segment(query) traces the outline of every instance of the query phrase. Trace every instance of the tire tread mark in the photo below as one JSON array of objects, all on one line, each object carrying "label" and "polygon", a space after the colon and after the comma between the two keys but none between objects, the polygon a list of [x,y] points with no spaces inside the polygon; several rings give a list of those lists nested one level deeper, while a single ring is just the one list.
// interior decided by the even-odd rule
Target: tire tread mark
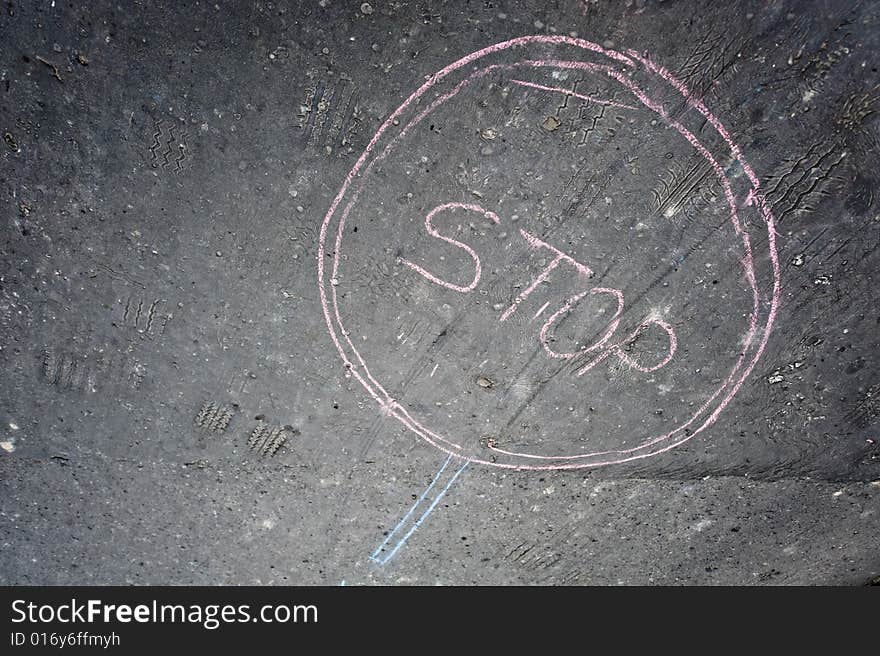
[{"label": "tire tread mark", "polygon": [[161,138],[163,135],[161,119],[154,119],[155,132],[153,136],[153,143],[149,148],[151,166],[154,168],[159,168],[159,150],[161,147]]},{"label": "tire tread mark", "polygon": [[161,168],[164,170],[168,170],[171,163],[171,156],[173,152],[173,144],[177,141],[174,132],[174,124],[170,121],[168,124],[168,132],[166,146],[162,154],[162,160]]}]

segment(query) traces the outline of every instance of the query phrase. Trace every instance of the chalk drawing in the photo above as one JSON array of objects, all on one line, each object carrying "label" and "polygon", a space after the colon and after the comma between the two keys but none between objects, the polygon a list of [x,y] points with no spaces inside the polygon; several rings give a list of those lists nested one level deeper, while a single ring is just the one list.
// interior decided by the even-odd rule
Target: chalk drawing
[{"label": "chalk drawing", "polygon": [[517,308],[541,283],[545,282],[556,267],[564,261],[574,266],[578,273],[586,279],[594,275],[591,269],[575,260],[561,251],[541,240],[521,228],[520,232],[523,237],[532,248],[545,248],[554,252],[556,256],[525,290],[518,295],[511,306],[506,309],[500,316],[499,321],[504,323]]},{"label": "chalk drawing", "polygon": [[[419,437],[448,455],[424,492],[369,557],[380,566],[388,564],[424,522],[471,462],[520,470],[559,470],[604,466],[650,457],[677,447],[712,425],[746,380],[763,354],[778,310],[780,283],[773,214],[756,176],[720,122],[674,76],[643,54],[632,51],[618,53],[580,39],[558,36],[530,36],[506,41],[472,53],[432,75],[383,123],[345,179],[321,226],[317,260],[320,299],[330,335],[343,361],[347,377],[354,377],[375,400],[386,416],[394,417]],[[485,440],[490,457],[469,452],[450,438],[430,430],[418,420],[376,380],[342,322],[337,294],[345,222],[362,192],[370,183],[370,175],[407,133],[476,80],[492,72],[506,72],[526,68],[570,69],[605,75],[631,93],[638,104],[621,103],[567,89],[509,77],[508,82],[521,89],[561,95],[625,111],[649,110],[686,140],[705,161],[718,180],[730,210],[730,221],[741,242],[743,275],[751,292],[753,306],[740,355],[728,375],[691,417],[667,433],[642,440],[633,448],[554,455],[518,452],[499,448],[495,440]],[[678,341],[672,325],[652,312],[624,338],[615,338],[625,306],[623,291],[607,286],[586,288],[568,299],[544,321],[537,336],[546,356],[557,360],[586,359],[575,373],[580,378],[612,356],[635,372],[651,373],[667,365],[676,353]],[[553,327],[587,297],[613,297],[616,307],[600,336],[590,345],[567,353],[551,347]],[[630,71],[652,74],[681,95],[717,131],[730,153],[716,158],[701,141],[631,77]],[[466,295],[478,289],[482,273],[482,260],[471,246],[442,233],[433,223],[440,212],[462,210],[480,214],[496,225],[502,224],[499,215],[476,204],[445,203],[428,212],[424,224],[428,235],[465,252],[473,262],[474,274],[466,285],[444,279],[408,259],[398,258],[399,263],[441,288]],[[488,64],[473,71],[451,89],[423,105],[426,96],[456,72],[500,52],[532,46],[563,45],[582,49],[587,54],[609,58],[612,65],[557,59],[523,59],[514,64]],[[499,316],[498,323],[505,323],[561,264],[570,264],[584,284],[594,275],[592,269],[523,228],[519,234],[533,250],[548,250],[554,257]],[[761,298],[750,234],[740,215],[750,209],[759,215],[750,224],[766,226],[772,288],[768,299]],[[660,331],[668,341],[665,353],[656,363],[631,355],[633,345],[643,336]],[[732,159],[737,160],[752,186],[747,195],[738,202],[726,173],[718,162]],[[551,305],[546,300],[531,319],[538,319]],[[416,106],[419,112],[411,120],[400,120]],[[327,243],[335,220],[335,245]],[[326,257],[332,262],[327,273]],[[771,287],[762,279],[762,288]],[[449,465],[460,462],[458,469]]]},{"label": "chalk drawing", "polygon": [[[578,371],[577,375],[582,376],[609,356],[614,355],[631,368],[643,372],[652,372],[661,368],[670,362],[674,355],[677,347],[677,338],[672,328],[668,323],[656,318],[649,318],[644,321],[624,340],[603,351],[601,355]],[[649,366],[645,366],[629,356],[623,349],[624,345],[632,343],[652,325],[659,326],[667,335],[669,341],[667,353],[659,363]]]},{"label": "chalk drawing", "polygon": [[499,217],[494,213],[474,204],[456,203],[446,203],[435,208],[426,216],[425,223],[426,230],[430,235],[465,251],[472,258],[475,270],[472,282],[466,286],[461,286],[442,280],[418,265],[402,258],[401,263],[411,268],[429,280],[443,287],[462,293],[468,293],[477,287],[481,277],[481,262],[474,250],[468,245],[446,236],[440,234],[432,224],[432,220],[438,213],[446,210],[463,209],[483,214],[487,218],[496,224],[500,222]]},{"label": "chalk drawing", "polygon": [[[544,323],[540,330],[539,339],[545,351],[551,358],[572,359],[597,350],[612,338],[618,326],[624,307],[624,295],[619,289],[594,287],[572,297]],[[627,338],[610,346],[589,363],[578,370],[577,376],[582,376],[613,354],[629,368],[646,373],[658,370],[670,362],[676,351],[677,339],[672,326],[657,318],[646,318]],[[549,333],[552,326],[559,318],[571,311],[576,304],[588,294],[608,294],[615,297],[618,306],[603,336],[594,344],[574,352],[561,353],[553,350],[549,344]],[[437,207],[428,214],[425,224],[429,234],[465,250],[472,258],[475,268],[474,280],[466,287],[458,286],[438,278],[418,265],[401,258],[401,262],[429,280],[445,288],[467,294],[477,288],[481,275],[481,262],[475,251],[466,244],[438,234],[431,224],[431,219],[436,213],[445,209],[463,208],[483,213],[495,223],[500,223],[500,218],[495,214],[478,206],[458,203],[449,203]],[[590,278],[594,274],[590,268],[521,228],[521,235],[533,249],[546,248],[557,255],[500,316],[499,321],[505,322],[539,285],[547,281],[551,273],[563,262],[571,264],[582,278]],[[623,346],[632,344],[652,325],[659,326],[668,335],[669,343],[667,353],[659,364],[644,366],[624,352]],[[550,305],[548,300],[532,319],[536,318]],[[751,193],[745,204],[751,203]]]},{"label": "chalk drawing", "polygon": [[582,94],[564,88],[547,86],[539,84],[516,79],[509,80],[517,85],[555,93],[560,93],[564,95],[577,98],[585,101],[602,105],[617,107],[623,109],[635,110],[637,108],[631,105],[624,104],[609,100]]},{"label": "chalk drawing", "polygon": [[426,501],[431,493],[453,461],[451,454],[445,460],[431,482],[404,516],[385,538],[370,556],[370,560],[380,565],[385,565],[393,558],[434,510],[458,478],[469,465],[469,461],[464,461],[452,474],[437,494],[433,496],[425,509],[405,532],[393,545],[388,546],[394,538],[403,531],[410,519],[415,516],[416,512]]},{"label": "chalk drawing", "polygon": [[533,320],[538,318],[547,308],[550,304],[550,301],[546,301],[544,305],[542,305],[540,309],[537,311],[533,317]]},{"label": "chalk drawing", "polygon": [[[571,359],[585,353],[591,352],[601,347],[612,337],[619,323],[619,319],[624,307],[624,300],[622,292],[615,289],[595,287],[587,291],[582,292],[568,299],[564,305],[545,322],[540,331],[539,337],[542,345],[549,356],[554,358]],[[548,343],[548,335],[551,327],[558,318],[566,314],[583,298],[589,294],[608,294],[614,296],[617,302],[617,307],[603,336],[596,343],[577,352],[565,353],[560,353],[551,349]]]},{"label": "chalk drawing", "polygon": [[[354,378],[387,414],[451,458],[502,468],[529,470],[573,469],[611,465],[650,457],[682,445],[711,426],[737,393],[764,353],[779,306],[780,281],[776,242],[775,220],[758,178],[723,125],[678,79],[643,53],[630,50],[620,53],[581,39],[557,35],[523,36],[489,46],[456,61],[434,74],[387,117],[344,180],[321,225],[317,262],[319,293],[329,333],[345,367],[346,375]],[[735,236],[741,241],[739,246],[743,280],[750,292],[752,308],[746,319],[747,329],[731,371],[718,377],[720,384],[690,416],[669,432],[636,440],[636,446],[576,454],[551,455],[505,451],[490,442],[491,455],[473,451],[472,439],[465,450],[457,437],[436,433],[419,420],[375,378],[342,319],[339,306],[338,269],[344,252],[345,222],[364,189],[373,183],[370,175],[406,135],[442,105],[485,75],[525,69],[573,70],[605,76],[631,94],[634,104],[616,103],[593,96],[580,97],[577,92],[509,77],[511,84],[525,92],[557,93],[625,111],[637,108],[655,116],[656,122],[672,129],[705,159],[721,186]],[[678,343],[672,325],[657,316],[649,316],[622,340],[614,338],[622,312],[623,293],[608,286],[586,290],[568,299],[542,326],[539,336],[545,353],[552,358],[594,357],[576,372],[581,376],[612,355],[634,371],[651,372],[663,366],[674,357]],[[604,332],[593,345],[571,353],[553,351],[548,342],[552,326],[589,295],[612,296],[619,306]],[[668,93],[678,94],[719,136],[716,155],[657,98],[649,96],[634,74],[654,80]],[[439,205],[425,221],[428,234],[468,253],[474,265],[474,276],[468,285],[443,280],[411,262],[402,263],[443,288],[467,294],[479,285],[481,262],[471,247],[444,235],[432,225],[432,217],[443,208],[477,211],[497,225],[501,219],[482,207]],[[588,278],[592,270],[524,229],[520,235],[535,249],[550,250],[554,259],[498,318],[503,324],[550,274],[562,263],[571,264],[579,275]],[[606,59],[607,64],[567,59],[522,59],[515,63],[488,63],[495,54],[552,46],[578,50],[586,57]],[[667,341],[666,353],[658,362],[646,363],[628,353],[628,347],[650,331],[663,333]],[[766,244],[759,240],[766,252],[770,272],[763,268],[760,283],[756,275],[751,230],[766,229]],[[747,202],[733,192],[730,160],[735,160],[752,186]],[[451,82],[457,73],[466,75],[462,81]],[[455,85],[441,93],[441,84]],[[546,310],[547,304],[534,315],[534,319]],[[739,215],[752,214],[745,222]]]}]

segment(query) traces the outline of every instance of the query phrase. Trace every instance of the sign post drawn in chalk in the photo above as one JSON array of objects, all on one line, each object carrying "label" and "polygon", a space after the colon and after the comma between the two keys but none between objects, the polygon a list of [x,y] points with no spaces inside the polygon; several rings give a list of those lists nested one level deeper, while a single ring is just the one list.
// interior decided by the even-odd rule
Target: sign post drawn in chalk
[{"label": "sign post drawn in chalk", "polygon": [[[607,466],[642,460],[681,446],[713,425],[749,377],[765,350],[779,306],[780,282],[775,223],[758,178],[721,122],[667,70],[636,50],[618,52],[575,37],[538,35],[515,38],[471,53],[428,77],[383,123],[344,180],[321,225],[317,262],[320,298],[329,334],[348,376],[358,383],[389,417],[444,454],[445,461],[426,491],[370,558],[378,564],[386,564],[405,544],[470,463],[524,471],[552,471]],[[543,303],[530,320],[534,321],[550,308],[540,327],[527,329],[533,344],[536,335],[546,366],[570,363],[585,386],[598,376],[597,367],[611,358],[648,382],[655,372],[692,384],[691,397],[702,399],[681,411],[666,413],[669,424],[650,425],[645,434],[591,435],[586,448],[555,451],[538,447],[563,444],[552,430],[531,446],[509,448],[495,440],[484,440],[464,415],[430,410],[453,405],[444,395],[439,346],[430,357],[416,357],[414,367],[427,360],[431,381],[420,389],[439,395],[436,403],[411,403],[393,389],[411,390],[419,372],[396,361],[411,356],[396,340],[381,341],[381,333],[361,324],[363,315],[386,320],[410,308],[400,306],[423,301],[432,288],[448,307],[498,291],[484,280],[484,252],[454,235],[449,217],[462,213],[492,231],[503,231],[511,214],[500,205],[430,200],[424,222],[412,225],[410,213],[393,215],[381,225],[375,243],[385,243],[385,236],[417,225],[419,232],[411,238],[447,251],[451,248],[463,258],[460,277],[419,257],[393,256],[410,281],[428,280],[409,301],[361,295],[342,271],[354,261],[379,261],[362,228],[355,240],[347,226],[353,216],[375,215],[376,172],[407,156],[429,116],[433,120],[488,79],[524,103],[532,96],[513,94],[545,94],[600,106],[605,109],[648,117],[646,131],[658,126],[657,139],[675,140],[673,148],[686,149],[713,173],[726,223],[709,247],[724,243],[741,270],[719,302],[721,308],[742,302],[742,311],[732,312],[729,323],[742,317],[742,326],[725,334],[731,343],[726,360],[697,367],[687,360],[701,356],[693,321],[668,308],[637,309],[648,292],[631,294],[629,287],[594,271],[594,258],[558,248],[558,242],[538,225],[516,230],[533,255],[551,258],[538,274],[525,281],[515,268],[500,280],[520,280],[525,287],[513,297],[509,281],[507,301],[498,307],[494,326],[509,336],[525,318],[525,305]],[[608,316],[590,344],[568,349],[555,347],[554,334],[571,314],[596,305]],[[574,74],[601,80],[626,95],[626,102],[564,88],[559,81]],[[633,344],[645,340],[663,344],[654,358],[633,356]],[[544,298],[572,279],[550,275],[569,271],[577,284],[557,302]],[[470,304],[440,329],[432,344],[449,335],[449,327],[475,313]],[[512,416],[542,407],[538,388]],[[517,186],[509,171],[499,170],[503,188]],[[552,397],[546,402],[548,421],[556,421]],[[465,351],[459,355],[465,369],[476,359]],[[623,324],[633,307],[643,319]],[[493,342],[500,349],[515,342],[509,338]],[[651,142],[641,136],[637,148],[649,149]],[[573,420],[563,425],[576,433],[579,424]],[[549,73],[553,81],[527,78]],[[511,353],[507,367],[513,368],[517,353]],[[687,111],[673,114],[684,100]],[[499,417],[500,431],[511,424]],[[443,355],[458,353],[449,345]],[[598,285],[586,282],[599,275]]]}]

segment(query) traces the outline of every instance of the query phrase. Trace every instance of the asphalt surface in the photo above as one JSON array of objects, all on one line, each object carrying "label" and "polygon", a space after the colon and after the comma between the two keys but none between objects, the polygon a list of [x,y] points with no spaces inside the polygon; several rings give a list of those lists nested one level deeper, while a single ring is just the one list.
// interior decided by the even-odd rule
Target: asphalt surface
[{"label": "asphalt surface", "polygon": [[0,27],[0,584],[822,584],[859,585],[880,576],[880,398],[877,300],[880,5],[875,2],[340,2],[56,2],[3,2]]}]

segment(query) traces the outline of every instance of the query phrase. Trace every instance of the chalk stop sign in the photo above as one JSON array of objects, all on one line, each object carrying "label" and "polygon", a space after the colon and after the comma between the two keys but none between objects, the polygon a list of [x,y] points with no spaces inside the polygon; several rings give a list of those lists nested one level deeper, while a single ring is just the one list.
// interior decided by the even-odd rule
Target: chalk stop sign
[{"label": "chalk stop sign", "polygon": [[329,333],[345,367],[385,413],[440,450],[465,461],[516,469],[569,469],[601,466],[646,458],[680,445],[713,424],[751,373],[768,340],[780,297],[774,222],[755,174],[724,125],[670,73],[639,51],[614,52],[584,40],[559,36],[529,36],[499,43],[462,58],[433,75],[386,119],[342,184],[322,224],[318,256],[319,289]]}]

